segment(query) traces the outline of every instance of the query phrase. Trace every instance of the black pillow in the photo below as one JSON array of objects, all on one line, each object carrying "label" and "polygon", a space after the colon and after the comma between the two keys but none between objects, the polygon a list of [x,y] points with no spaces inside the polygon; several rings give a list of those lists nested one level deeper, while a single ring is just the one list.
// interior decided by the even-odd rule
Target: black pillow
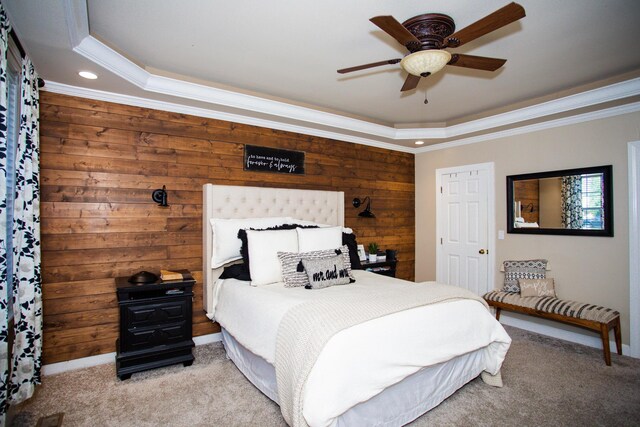
[{"label": "black pillow", "polygon": [[248,273],[247,269],[245,269],[243,264],[232,264],[232,265],[225,267],[222,273],[219,278],[222,279],[236,279],[242,281],[250,281],[251,279]]},{"label": "black pillow", "polygon": [[342,232],[342,241],[343,245],[347,245],[349,250],[349,254],[351,265],[351,269],[362,269],[362,267],[358,253],[356,237],[354,233],[346,233]]}]

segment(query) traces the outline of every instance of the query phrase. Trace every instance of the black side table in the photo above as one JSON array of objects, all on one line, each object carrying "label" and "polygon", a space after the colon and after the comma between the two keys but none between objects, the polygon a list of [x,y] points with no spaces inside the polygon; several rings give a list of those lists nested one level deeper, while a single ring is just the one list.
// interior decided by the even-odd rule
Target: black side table
[{"label": "black side table", "polygon": [[392,277],[396,277],[396,273],[397,259],[390,259],[390,260],[371,262],[367,260],[361,262],[362,269],[373,272],[375,273]]},{"label": "black side table", "polygon": [[116,285],[120,316],[119,338],[116,343],[117,351],[116,362],[117,376],[122,380],[128,379],[133,373],[178,363],[188,366],[193,363],[192,349],[194,345],[192,338],[192,303],[193,297],[192,288],[196,281],[192,278],[173,281],[158,281],[147,284],[131,284],[127,277],[116,278]]}]

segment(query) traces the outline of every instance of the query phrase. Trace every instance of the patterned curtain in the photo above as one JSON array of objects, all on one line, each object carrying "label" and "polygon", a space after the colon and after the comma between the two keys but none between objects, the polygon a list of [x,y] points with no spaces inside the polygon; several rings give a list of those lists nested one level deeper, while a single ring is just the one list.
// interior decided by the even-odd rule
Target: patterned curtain
[{"label": "patterned curtain", "polygon": [[6,411],[8,370],[8,323],[7,280],[7,241],[6,224],[7,196],[6,191],[7,169],[7,108],[8,104],[7,93],[7,54],[10,25],[4,10],[0,3],[0,424],[3,425]]},{"label": "patterned curtain", "polygon": [[39,97],[37,75],[30,59],[25,57],[22,62],[20,113],[20,126],[17,146],[13,236],[13,282],[14,298],[13,305],[15,338],[12,353],[11,377],[9,387],[9,403],[14,404],[19,403],[33,395],[35,385],[41,382],[40,370],[41,366],[42,334],[42,305],[40,240],[39,185]]},{"label": "patterned curtain", "polygon": [[575,175],[573,176],[566,176],[561,178],[561,198],[562,212],[561,217],[564,228],[569,229],[581,229],[583,224],[582,195],[582,179],[580,175]]}]

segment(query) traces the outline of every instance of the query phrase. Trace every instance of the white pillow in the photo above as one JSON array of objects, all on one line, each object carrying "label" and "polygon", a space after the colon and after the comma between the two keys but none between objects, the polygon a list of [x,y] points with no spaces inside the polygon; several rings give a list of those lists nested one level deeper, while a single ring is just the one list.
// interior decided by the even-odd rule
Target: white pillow
[{"label": "white pillow", "polygon": [[295,229],[290,230],[267,230],[263,231],[247,230],[247,239],[249,259],[249,267],[251,278],[251,285],[256,286],[265,285],[283,281],[280,263],[277,254],[279,252],[298,252],[298,237]]},{"label": "white pillow", "polygon": [[309,229],[297,228],[298,244],[299,252],[308,252],[329,249],[335,249],[342,246],[342,227],[338,226],[336,227],[310,228]]},{"label": "white pillow", "polygon": [[214,218],[210,219],[213,235],[211,268],[217,268],[222,266],[227,263],[241,258],[240,252],[241,244],[241,240],[237,237],[239,229],[258,228],[265,228],[290,223],[291,217],[273,217],[271,218],[222,219]]}]

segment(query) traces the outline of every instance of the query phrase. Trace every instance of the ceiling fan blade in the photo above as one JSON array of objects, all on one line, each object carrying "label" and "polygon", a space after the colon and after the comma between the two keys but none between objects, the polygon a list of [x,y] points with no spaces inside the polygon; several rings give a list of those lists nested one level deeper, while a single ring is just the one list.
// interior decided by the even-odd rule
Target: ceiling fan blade
[{"label": "ceiling fan blade", "polygon": [[376,16],[369,20],[395,39],[412,52],[420,47],[421,43],[417,38],[392,16]]},{"label": "ceiling fan blade", "polygon": [[448,65],[484,70],[489,71],[494,71],[501,67],[506,61],[506,59],[502,59],[486,57],[461,54],[453,54],[451,59]]},{"label": "ceiling fan blade", "polygon": [[447,47],[457,47],[469,42],[518,20],[526,16],[524,8],[520,5],[516,3],[511,3],[501,8],[472,24],[453,34],[447,38]]},{"label": "ceiling fan blade", "polygon": [[401,89],[401,92],[411,90],[416,88],[419,82],[421,77],[410,74],[408,74],[408,76],[403,85]]},{"label": "ceiling fan blade", "polygon": [[399,63],[402,59],[392,59],[390,60],[383,61],[367,64],[361,65],[343,69],[337,70],[338,73],[343,74],[361,70],[389,64],[395,64]]}]

